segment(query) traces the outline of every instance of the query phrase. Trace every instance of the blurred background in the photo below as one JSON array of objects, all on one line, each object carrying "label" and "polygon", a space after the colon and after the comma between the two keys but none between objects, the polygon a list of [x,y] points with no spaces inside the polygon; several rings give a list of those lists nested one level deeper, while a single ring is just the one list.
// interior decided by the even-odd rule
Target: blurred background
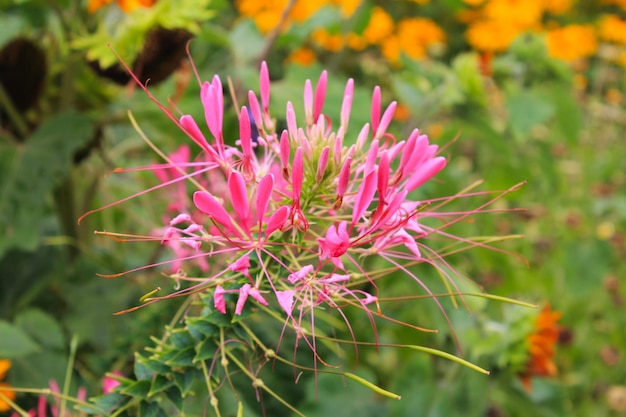
[{"label": "blurred background", "polygon": [[[525,180],[525,186],[494,204],[504,212],[456,224],[452,232],[458,236],[524,235],[497,245],[504,253],[475,248],[447,259],[488,293],[537,304],[538,310],[483,299],[449,312],[465,358],[491,371],[490,377],[425,354],[384,351],[360,358],[361,369],[376,383],[402,395],[402,401],[386,400],[358,385],[343,385],[340,380],[319,377],[317,400],[313,380],[295,386],[291,376],[273,381],[275,390],[290,392],[306,416],[367,416],[626,416],[626,316],[624,309],[626,266],[626,138],[626,2],[622,0],[502,0],[288,1],[228,0],[0,1],[0,379],[0,391],[27,410],[35,407],[38,396],[1,391],[4,386],[46,388],[52,380],[64,384],[72,337],[76,339],[70,393],[83,386],[90,397],[102,393],[101,381],[106,372],[132,373],[134,351],[142,351],[178,310],[176,302],[163,302],[130,314],[112,316],[164,281],[157,269],[146,270],[115,280],[96,276],[128,270],[168,257],[159,243],[124,243],[93,234],[94,229],[143,234],[160,227],[167,200],[157,192],[90,215],[77,225],[80,215],[158,184],[152,171],[109,174],[118,167],[146,166],[160,160],[129,123],[129,110],[148,137],[165,153],[175,152],[187,139],[131,79],[113,49],[164,106],[204,119],[194,69],[203,82],[216,74],[232,80],[233,95],[226,94],[225,132],[237,129],[232,97],[244,104],[247,90],[257,90],[259,62],[266,59],[272,78],[272,114],[282,117],[287,99],[299,104],[305,78],[316,79],[323,68],[330,72],[326,112],[338,119],[345,81],[354,77],[356,89],[351,126],[369,122],[371,90],[380,84],[384,103],[400,102],[391,131],[403,138],[416,126],[443,148],[450,164],[424,191],[431,197],[451,195],[481,180],[480,190],[505,190]],[[423,344],[458,354],[451,331],[432,303],[416,302],[406,314],[423,317],[424,326],[442,329],[436,338],[424,336]],[[202,410],[204,398],[189,398],[191,409]],[[245,415],[261,415],[253,399]],[[10,415],[8,403],[0,397],[0,414]],[[468,210],[476,206],[459,199],[456,208]],[[398,338],[404,329],[392,329]]]}]

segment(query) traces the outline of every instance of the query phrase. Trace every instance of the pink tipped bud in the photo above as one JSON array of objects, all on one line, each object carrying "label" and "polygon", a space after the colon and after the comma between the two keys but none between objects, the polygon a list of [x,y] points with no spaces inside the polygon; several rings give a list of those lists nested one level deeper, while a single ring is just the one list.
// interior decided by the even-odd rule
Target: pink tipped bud
[{"label": "pink tipped bud", "polygon": [[280,137],[280,156],[281,166],[283,170],[287,169],[289,165],[290,153],[290,142],[287,130],[283,130]]},{"label": "pink tipped bud", "polygon": [[213,299],[215,309],[221,313],[224,314],[226,313],[226,309],[225,292],[224,288],[222,286],[218,285],[214,290]]},{"label": "pink tipped bud", "polygon": [[379,125],[375,132],[374,139],[378,139],[382,138],[386,131],[393,118],[398,103],[394,101],[388,106],[382,117]]},{"label": "pink tipped bud", "polygon": [[360,150],[361,149],[363,149],[365,143],[368,137],[369,133],[369,129],[370,127],[369,123],[366,123],[361,130],[357,138],[356,144],[356,148]]},{"label": "pink tipped bud", "polygon": [[247,191],[243,177],[236,171],[231,171],[228,180],[228,186],[232,205],[241,220],[245,221],[248,217],[249,213],[249,202],[247,194]]},{"label": "pink tipped bud", "polygon": [[271,196],[273,190],[274,182],[274,178],[272,174],[268,174],[263,177],[259,183],[257,190],[256,205],[256,209],[257,219],[260,229],[262,224]]},{"label": "pink tipped bud", "polygon": [[371,121],[372,129],[375,133],[377,131],[380,120],[381,104],[381,91],[379,86],[376,86],[373,91],[371,107]]},{"label": "pink tipped bud", "polygon": [[296,140],[298,136],[298,130],[296,118],[295,111],[291,102],[287,102],[286,109],[286,116],[287,126],[291,140]]},{"label": "pink tipped bud", "polygon": [[[102,390],[103,394],[108,394],[112,392],[113,392],[114,388],[120,385],[122,383],[113,377],[107,375],[103,378],[102,385]],[[117,371],[113,371],[115,372],[111,372],[111,375],[118,376],[123,376],[123,374]],[[46,414],[41,414],[42,417]]]},{"label": "pink tipped bud", "polygon": [[303,163],[302,148],[298,147],[295,154],[292,167],[292,182],[293,200],[299,200],[301,194],[301,190],[303,181],[303,169],[304,171]]},{"label": "pink tipped bud", "polygon": [[314,122],[313,113],[314,112],[313,105],[313,97],[312,86],[311,82],[308,78],[305,82],[304,93],[304,105],[306,124],[311,126]]},{"label": "pink tipped bud", "polygon": [[329,160],[330,148],[326,145],[322,150],[318,162],[316,174],[316,181],[319,182],[322,180],[328,164]]},{"label": "pink tipped bud", "polygon": [[279,229],[284,225],[288,218],[291,209],[287,206],[280,206],[272,215],[268,220],[267,225],[265,232],[266,238],[268,238],[275,231]]},{"label": "pink tipped bud", "polygon": [[316,87],[314,107],[313,120],[316,121],[318,120],[321,114],[324,103],[327,87],[327,71],[324,70],[321,74]]},{"label": "pink tipped bud", "polygon": [[344,92],[344,96],[341,109],[340,122],[340,126],[345,130],[347,130],[352,105],[354,90],[354,82],[351,77],[347,82]]},{"label": "pink tipped bud", "polygon": [[366,159],[365,166],[365,173],[368,173],[372,171],[375,167],[376,161],[378,157],[379,143],[379,142],[376,138],[372,143]]},{"label": "pink tipped bud", "polygon": [[354,204],[352,222],[353,226],[360,219],[368,207],[372,200],[376,190],[377,180],[377,174],[376,170],[372,170],[369,174],[367,174],[361,184]]},{"label": "pink tipped bud", "polygon": [[247,108],[244,105],[241,109],[239,116],[239,125],[241,146],[243,155],[247,157],[250,157],[252,153],[251,148],[251,140],[252,142],[251,133],[251,126]]},{"label": "pink tipped bud", "polygon": [[351,165],[352,160],[351,158],[347,158],[342,167],[340,172],[337,189],[337,195],[342,198],[345,194],[346,189],[349,182]]},{"label": "pink tipped bud", "polygon": [[261,101],[263,112],[267,114],[269,113],[270,84],[269,72],[265,61],[261,62],[260,77],[260,85]]},{"label": "pink tipped bud", "polygon": [[232,223],[229,214],[219,202],[210,194],[204,191],[196,191],[193,196],[193,200],[195,205],[199,210],[208,215],[216,222],[229,229],[232,227]]},{"label": "pink tipped bud", "polygon": [[195,121],[192,116],[188,115],[184,115],[180,117],[180,123],[183,128],[190,138],[196,143],[204,150],[210,153],[213,151],[207,141],[200,129]]},{"label": "pink tipped bud", "polygon": [[248,93],[248,99],[250,110],[256,126],[260,131],[262,128],[262,116],[258,100],[256,95],[251,89]]},{"label": "pink tipped bud", "polygon": [[389,180],[389,158],[386,150],[382,152],[378,169],[378,178],[377,187],[381,206],[384,204]]}]

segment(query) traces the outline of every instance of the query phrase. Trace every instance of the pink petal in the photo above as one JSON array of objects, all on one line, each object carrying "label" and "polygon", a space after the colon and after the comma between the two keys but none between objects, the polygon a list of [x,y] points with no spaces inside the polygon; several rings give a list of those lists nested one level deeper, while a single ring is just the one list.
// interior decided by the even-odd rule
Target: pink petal
[{"label": "pink petal", "polygon": [[[121,382],[108,375],[105,375],[102,382],[102,390],[103,394],[108,394],[112,392],[115,387],[120,386]],[[112,375],[120,376],[123,376],[120,372],[116,371],[111,372]]]},{"label": "pink petal", "polygon": [[256,210],[257,220],[259,224],[259,227],[261,227],[273,189],[274,183],[274,178],[272,174],[268,174],[263,177],[259,183],[257,190],[256,205]]},{"label": "pink petal", "polygon": [[365,165],[365,173],[368,174],[374,169],[378,156],[379,144],[378,138],[372,141],[366,160]]},{"label": "pink petal", "polygon": [[248,93],[248,100],[251,112],[256,125],[259,130],[262,128],[262,116],[257,97],[251,89]]},{"label": "pink petal", "polygon": [[280,141],[280,154],[281,166],[284,170],[289,166],[290,150],[290,142],[287,131],[283,130],[281,134]]},{"label": "pink petal", "polygon": [[269,219],[266,228],[265,233],[266,239],[275,231],[283,226],[289,215],[290,210],[288,206],[282,206],[276,210]]},{"label": "pink petal", "polygon": [[312,124],[316,121],[313,117],[313,97],[312,86],[311,82],[308,78],[305,82],[304,91],[304,105],[305,115],[306,121],[308,125]]},{"label": "pink petal", "polygon": [[287,314],[290,318],[291,317],[293,309],[294,304],[294,300],[295,290],[287,290],[283,291],[277,291],[275,292],[277,300],[279,304]]},{"label": "pink petal", "polygon": [[290,274],[288,277],[288,281],[292,284],[295,284],[303,279],[314,270],[314,266],[310,264],[303,266],[300,270],[299,270]]},{"label": "pink petal", "polygon": [[195,205],[199,210],[208,215],[215,221],[228,229],[231,229],[232,223],[229,215],[222,205],[210,194],[204,191],[196,191],[193,196],[193,200]]},{"label": "pink petal", "polygon": [[239,297],[236,304],[235,313],[237,315],[241,315],[246,302],[248,297],[251,286],[250,284],[246,283],[239,290]]},{"label": "pink petal", "polygon": [[387,108],[382,117],[379,125],[375,132],[374,138],[377,139],[381,138],[385,134],[387,129],[393,118],[397,106],[397,102],[393,101]]},{"label": "pink petal", "polygon": [[329,160],[330,148],[326,145],[322,150],[318,162],[316,174],[316,179],[319,183],[323,179],[325,171],[327,167]]},{"label": "pink petal", "polygon": [[247,109],[244,105],[241,109],[239,116],[239,125],[241,146],[243,155],[247,157],[251,156],[251,125]]},{"label": "pink petal", "polygon": [[381,104],[381,91],[379,86],[376,86],[373,91],[371,107],[371,123],[372,129],[375,133],[377,131],[380,120]]},{"label": "pink petal", "polygon": [[214,306],[216,310],[223,314],[227,313],[226,312],[226,307],[225,296],[224,298],[225,291],[223,287],[219,285],[215,288],[213,296]]},{"label": "pink petal", "polygon": [[295,141],[298,137],[298,130],[296,118],[295,111],[291,102],[288,102],[286,106],[286,116],[287,128],[289,132],[290,139]]},{"label": "pink petal", "polygon": [[354,204],[352,220],[352,224],[355,224],[360,219],[371,202],[376,191],[377,179],[377,174],[376,170],[374,170],[367,174],[360,187]]},{"label": "pink petal", "polygon": [[243,273],[246,276],[250,267],[250,260],[248,255],[244,255],[231,264],[228,268],[230,270]]},{"label": "pink petal", "polygon": [[440,156],[431,159],[421,166],[418,169],[408,180],[405,187],[408,192],[413,191],[431,178],[444,168],[446,164],[446,159]]},{"label": "pink petal", "polygon": [[378,169],[378,178],[377,187],[378,191],[379,199],[382,205],[385,201],[389,179],[389,158],[386,150],[382,152]]},{"label": "pink petal", "polygon": [[193,141],[199,145],[202,149],[210,153],[213,151],[207,141],[200,129],[195,121],[192,116],[188,115],[182,115],[179,120],[181,125],[185,131]]},{"label": "pink petal", "polygon": [[347,158],[342,167],[340,171],[337,189],[337,194],[341,199],[344,195],[350,178],[351,158]]},{"label": "pink petal", "polygon": [[293,162],[292,171],[292,180],[293,200],[299,200],[303,181],[303,163],[302,148],[298,147],[295,154]]},{"label": "pink petal", "polygon": [[259,290],[256,287],[252,287],[249,292],[249,294],[254,300],[263,305],[267,307],[268,303],[263,297]]},{"label": "pink petal", "polygon": [[270,81],[268,69],[267,65],[265,61],[261,62],[260,77],[260,84],[261,102],[264,113],[268,113],[269,109],[270,87]]},{"label": "pink petal", "polygon": [[236,171],[231,171],[228,180],[228,184],[232,205],[241,220],[245,221],[248,217],[249,213],[249,203],[244,178]]},{"label": "pink petal", "polygon": [[184,213],[178,215],[171,220],[170,220],[169,224],[170,226],[174,226],[178,224],[191,221],[191,216],[188,214]]},{"label": "pink petal", "polygon": [[322,109],[324,104],[325,96],[327,88],[327,71],[324,70],[321,74],[316,87],[315,96],[314,110],[313,117],[314,122],[318,122],[317,121],[322,111]]},{"label": "pink petal", "polygon": [[370,125],[368,124],[370,123],[366,123],[361,130],[357,138],[356,145],[356,147],[360,150],[361,148],[362,150],[365,143],[368,138]]},{"label": "pink petal", "polygon": [[351,77],[347,82],[344,92],[344,96],[341,109],[340,118],[340,126],[347,130],[351,110],[352,106],[354,86],[354,82]]}]

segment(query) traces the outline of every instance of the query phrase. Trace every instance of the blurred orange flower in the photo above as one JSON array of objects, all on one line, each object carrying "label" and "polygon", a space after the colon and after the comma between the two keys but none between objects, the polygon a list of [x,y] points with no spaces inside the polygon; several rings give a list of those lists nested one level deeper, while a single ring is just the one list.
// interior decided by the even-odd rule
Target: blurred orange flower
[{"label": "blurred orange flower", "polygon": [[372,13],[368,25],[363,33],[363,37],[369,44],[380,44],[393,33],[395,24],[391,16],[382,8],[378,6],[372,7]]},{"label": "blurred orange flower", "polygon": [[475,49],[479,51],[494,52],[502,52],[506,50],[517,36],[521,33],[521,30],[505,22],[488,20],[486,21],[481,21],[471,24],[466,32],[466,36],[469,44]]},{"label": "blurred orange flower", "polygon": [[626,44],[626,20],[621,20],[618,16],[614,15],[606,15],[600,20],[599,29],[599,35],[600,39],[610,42],[621,44]]},{"label": "blurred orange flower", "polygon": [[543,11],[543,2],[539,0],[490,0],[483,8],[484,14],[486,19],[500,23],[504,23],[515,26],[520,29],[528,29],[540,23]]},{"label": "blurred orange flower", "polygon": [[553,57],[568,61],[571,61],[593,55],[596,51],[598,46],[594,29],[590,26],[574,24],[548,31],[546,35],[549,55]]},{"label": "blurred orange flower", "polygon": [[535,323],[535,331],[528,336],[527,340],[530,356],[530,358],[525,371],[521,374],[522,382],[527,390],[530,391],[530,378],[533,376],[553,376],[557,374],[557,369],[553,359],[555,352],[555,346],[559,338],[559,328],[557,323],[561,317],[561,313],[557,311],[552,311],[548,304],[539,314]]},{"label": "blurred orange flower", "polygon": [[[126,13],[128,13],[140,7],[149,7],[153,6],[156,0],[115,0],[119,7]],[[100,8],[113,2],[113,0],[90,0],[88,5],[88,9],[89,13],[93,13],[100,9]]]},{"label": "blurred orange flower", "polygon": [[302,66],[309,66],[315,61],[316,57],[314,51],[309,48],[303,47],[292,52],[289,57],[288,60],[292,62],[296,63]]},{"label": "blurred orange flower", "polygon": [[[6,383],[0,382],[0,393],[10,400],[14,400],[16,395],[14,391],[6,390],[1,388],[7,388],[11,386]],[[0,362],[0,381],[4,378],[6,373],[10,368],[12,364],[10,360],[2,359]],[[0,412],[11,410],[11,406],[4,400],[0,396]]]},{"label": "blurred orange flower", "polygon": [[445,34],[441,28],[430,19],[422,18],[411,18],[400,21],[397,28],[397,34],[399,41],[400,49],[410,57],[416,59],[422,58],[426,55],[427,47],[434,44],[441,44],[445,42]]},{"label": "blurred orange flower", "polygon": [[544,6],[546,11],[552,14],[557,15],[563,14],[567,12],[571,9],[572,4],[572,0],[544,0]]}]

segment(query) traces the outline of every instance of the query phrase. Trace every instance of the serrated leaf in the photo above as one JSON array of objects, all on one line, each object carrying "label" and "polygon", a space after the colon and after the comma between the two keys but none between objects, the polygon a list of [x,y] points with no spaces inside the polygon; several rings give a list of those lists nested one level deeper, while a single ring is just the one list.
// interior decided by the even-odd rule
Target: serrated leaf
[{"label": "serrated leaf", "polygon": [[196,378],[196,372],[192,369],[182,373],[174,373],[174,383],[179,389],[183,397],[187,396],[187,395],[191,390],[193,384]]},{"label": "serrated leaf", "polygon": [[198,340],[202,340],[208,337],[213,337],[219,335],[219,328],[213,323],[207,320],[202,317],[192,317],[186,321],[187,327],[191,336]]},{"label": "serrated leaf", "polygon": [[142,417],[156,417],[162,410],[159,406],[157,402],[144,402],[142,401],[139,406],[139,416]]},{"label": "serrated leaf", "polygon": [[193,359],[194,363],[200,362],[209,359],[213,358],[217,349],[215,342],[211,339],[205,339],[205,340],[197,344],[195,350],[196,350],[196,354]]},{"label": "serrated leaf", "polygon": [[[104,415],[109,415],[112,411],[120,406],[128,397],[118,393],[112,393],[90,398],[90,402],[94,405],[92,406],[77,406],[77,409],[91,414]],[[105,413],[101,414],[103,410]]]},{"label": "serrated leaf", "polygon": [[183,403],[183,398],[179,389],[175,386],[173,386],[165,392],[165,393],[167,397],[177,409],[178,411],[182,411],[183,409],[184,401]]},{"label": "serrated leaf", "polygon": [[120,389],[120,393],[134,397],[138,397],[144,399],[146,399],[151,387],[151,381],[147,380],[142,380],[140,381],[136,381],[125,387]]},{"label": "serrated leaf", "polygon": [[0,358],[9,359],[13,359],[26,356],[41,350],[37,343],[28,336],[28,334],[21,329],[3,320],[0,320],[0,339],[3,343],[0,343]]},{"label": "serrated leaf", "polygon": [[186,329],[176,329],[170,332],[170,340],[176,349],[182,349],[186,348],[195,343],[195,341]]},{"label": "serrated leaf", "polygon": [[151,397],[157,394],[174,385],[174,381],[162,375],[157,375],[152,382],[152,384],[148,396]]},{"label": "serrated leaf", "polygon": [[191,346],[178,352],[166,361],[167,364],[171,366],[189,366],[193,365],[194,358],[196,355],[194,347]]},{"label": "serrated leaf", "polygon": [[[165,374],[170,372],[170,368],[165,364],[161,361],[146,358],[138,354],[137,353],[135,363],[135,367],[136,377],[139,379],[148,379],[144,377],[149,374],[148,378],[152,377],[153,373],[161,374]],[[137,367],[139,363],[139,370]],[[136,373],[139,371],[139,374]]]},{"label": "serrated leaf", "polygon": [[15,319],[15,325],[23,330],[43,347],[62,349],[65,345],[65,338],[61,328],[57,321],[48,314],[38,309],[29,309],[20,313]]},{"label": "serrated leaf", "polygon": [[86,115],[74,112],[68,112],[51,117],[18,147],[0,146],[0,228],[3,232],[3,239],[0,239],[0,256],[9,248],[13,247],[32,251],[38,244],[41,223],[44,219],[48,205],[47,195],[69,174],[73,154],[91,139],[93,130],[92,125]]}]

